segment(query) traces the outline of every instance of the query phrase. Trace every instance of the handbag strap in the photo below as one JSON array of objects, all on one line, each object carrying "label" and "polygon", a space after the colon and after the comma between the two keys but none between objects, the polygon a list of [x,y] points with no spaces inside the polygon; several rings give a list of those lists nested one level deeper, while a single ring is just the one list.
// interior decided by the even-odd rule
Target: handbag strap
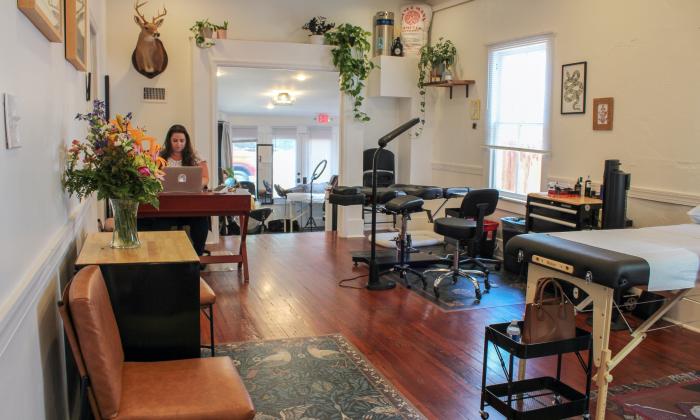
[{"label": "handbag strap", "polygon": [[548,300],[556,301],[559,297],[559,303],[562,304],[566,303],[565,300],[565,295],[562,287],[556,279],[552,278],[546,278],[537,285],[535,303],[540,304],[544,302],[543,296],[546,286],[551,283],[554,287],[555,291],[555,295],[553,299],[548,299]]}]

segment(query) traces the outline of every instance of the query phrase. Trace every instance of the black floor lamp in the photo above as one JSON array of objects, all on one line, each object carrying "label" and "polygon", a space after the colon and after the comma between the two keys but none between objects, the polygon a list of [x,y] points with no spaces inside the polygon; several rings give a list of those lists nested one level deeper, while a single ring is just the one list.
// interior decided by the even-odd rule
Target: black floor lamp
[{"label": "black floor lamp", "polygon": [[327,164],[327,160],[324,159],[316,166],[311,177],[310,188],[309,216],[309,217],[303,229],[305,230],[307,229],[312,230],[317,227],[315,220],[313,218],[313,185],[314,181],[318,179],[322,175],[326,168]]},{"label": "black floor lamp", "polygon": [[366,287],[370,290],[387,290],[395,287],[396,283],[390,279],[385,282],[380,281],[380,275],[378,266],[376,260],[376,218],[377,196],[377,161],[379,154],[386,146],[389,142],[409,129],[419,122],[420,118],[414,118],[395,129],[378,140],[378,147],[373,156],[372,177],[372,209],[371,232],[371,250],[369,264],[369,275],[368,283]]}]

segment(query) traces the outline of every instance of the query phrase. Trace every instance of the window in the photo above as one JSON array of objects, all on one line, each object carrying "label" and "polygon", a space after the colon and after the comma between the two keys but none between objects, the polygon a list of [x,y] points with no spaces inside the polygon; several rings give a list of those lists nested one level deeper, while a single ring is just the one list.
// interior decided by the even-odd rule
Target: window
[{"label": "window", "polygon": [[276,127],[272,129],[273,147],[273,178],[275,184],[279,184],[285,188],[289,188],[293,186],[297,185],[297,151],[297,128],[282,128]]},{"label": "window", "polygon": [[487,144],[490,156],[490,186],[499,190],[504,197],[523,198],[527,193],[540,191],[542,187],[543,156],[548,153],[549,142],[548,135],[551,83],[551,36],[539,36],[512,42],[494,45],[489,48],[488,75],[488,127]]},{"label": "window", "polygon": [[332,174],[336,173],[333,149],[334,144],[333,139],[333,131],[331,127],[310,127],[309,132],[309,137],[306,146],[307,168],[306,172],[310,177],[317,165],[323,160],[327,160],[327,164],[326,168],[319,179],[314,183],[328,182]]},{"label": "window", "polygon": [[234,176],[237,181],[245,181],[256,182],[256,171],[257,167],[256,163],[257,131],[257,127],[231,127],[231,148]]}]

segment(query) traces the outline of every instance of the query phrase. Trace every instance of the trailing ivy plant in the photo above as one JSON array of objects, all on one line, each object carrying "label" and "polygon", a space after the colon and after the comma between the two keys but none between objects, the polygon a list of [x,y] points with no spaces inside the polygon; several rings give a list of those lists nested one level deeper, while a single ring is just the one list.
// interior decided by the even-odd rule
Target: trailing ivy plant
[{"label": "trailing ivy plant", "polygon": [[443,41],[442,36],[434,46],[428,45],[423,46],[420,50],[420,57],[418,67],[419,73],[418,84],[420,99],[420,113],[421,123],[416,130],[415,135],[418,136],[422,133],[425,122],[426,86],[426,77],[430,74],[431,70],[443,64],[448,68],[454,64],[457,51],[453,43],[449,40]]},{"label": "trailing ivy plant", "polygon": [[[207,19],[201,21],[196,21],[194,25],[190,29],[194,37],[197,46],[201,48],[208,48],[215,45],[215,41],[211,37],[213,36],[213,32],[220,28],[218,26],[212,23]],[[208,33],[209,37],[205,37],[206,33]],[[227,27],[229,25],[225,22]]]},{"label": "trailing ivy plant", "polygon": [[326,43],[334,47],[331,52],[333,63],[340,73],[340,90],[352,97],[354,118],[360,121],[369,121],[370,117],[360,110],[364,99],[362,92],[365,82],[375,65],[370,61],[369,56],[371,45],[367,38],[372,35],[360,27],[347,24],[341,24],[335,29],[324,34]]}]

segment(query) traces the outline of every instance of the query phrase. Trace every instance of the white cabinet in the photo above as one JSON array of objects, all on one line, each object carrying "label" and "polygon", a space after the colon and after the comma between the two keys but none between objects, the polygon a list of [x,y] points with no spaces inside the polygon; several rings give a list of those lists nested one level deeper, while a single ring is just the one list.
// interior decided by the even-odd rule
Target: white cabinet
[{"label": "white cabinet", "polygon": [[367,86],[367,93],[368,97],[380,97],[411,98],[417,95],[418,91],[417,85],[418,75],[418,57],[408,57],[378,56],[371,59],[378,68],[373,69],[368,79]]}]

